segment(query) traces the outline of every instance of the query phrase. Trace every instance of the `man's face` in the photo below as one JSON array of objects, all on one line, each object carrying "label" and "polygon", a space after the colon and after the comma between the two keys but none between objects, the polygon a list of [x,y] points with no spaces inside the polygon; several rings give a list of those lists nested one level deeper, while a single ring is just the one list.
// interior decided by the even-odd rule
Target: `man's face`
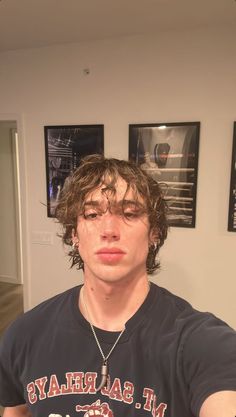
[{"label": "man's face", "polygon": [[149,223],[144,203],[141,197],[135,197],[134,192],[130,189],[126,194],[127,184],[123,179],[119,178],[116,184],[116,191],[115,195],[108,191],[103,185],[89,194],[86,198],[84,204],[84,214],[78,216],[76,236],[74,239],[78,238],[78,248],[81,256],[84,262],[84,267],[85,279],[99,279],[108,282],[115,282],[125,279],[135,279],[141,276],[146,276],[146,260],[148,252],[149,240]]}]

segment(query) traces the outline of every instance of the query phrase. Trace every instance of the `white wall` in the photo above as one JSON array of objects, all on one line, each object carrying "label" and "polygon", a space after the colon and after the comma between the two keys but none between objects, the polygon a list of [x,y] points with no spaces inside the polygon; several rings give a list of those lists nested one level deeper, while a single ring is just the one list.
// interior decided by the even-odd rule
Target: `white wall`
[{"label": "white wall", "polygon": [[[81,279],[81,273],[68,270],[68,264],[59,240],[56,236],[57,225],[46,216],[46,186],[43,125],[62,124],[105,123],[105,155],[128,158],[128,123],[201,121],[198,189],[196,229],[173,228],[166,244],[161,253],[162,271],[154,280],[189,300],[199,309],[213,311],[236,328],[235,276],[236,234],[227,232],[227,226],[233,123],[236,118],[236,30],[226,29],[177,33],[164,33],[160,36],[144,36],[17,51],[0,54],[1,64],[0,89],[1,93],[0,113],[17,113],[22,121],[21,133],[25,144],[25,158],[27,174],[27,196],[28,251],[27,255],[29,276],[28,287],[28,306],[32,306],[55,293],[73,285]],[[54,234],[53,245],[47,246],[32,244],[33,231],[48,231]],[[90,76],[84,76],[83,69],[90,67]]]}]

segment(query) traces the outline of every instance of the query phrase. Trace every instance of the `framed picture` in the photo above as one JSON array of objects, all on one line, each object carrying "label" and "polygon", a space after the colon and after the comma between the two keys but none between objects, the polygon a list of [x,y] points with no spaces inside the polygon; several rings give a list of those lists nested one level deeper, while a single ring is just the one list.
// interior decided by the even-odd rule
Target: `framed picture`
[{"label": "framed picture", "polygon": [[232,153],[231,173],[230,190],[229,204],[228,225],[228,231],[231,231],[236,232],[236,122],[234,122],[233,146]]},{"label": "framed picture", "polygon": [[47,198],[47,211],[48,217],[54,217],[55,213],[55,207],[62,188],[67,177],[73,170],[79,166],[81,158],[90,154],[104,154],[104,125],[73,125],[71,126],[44,126],[46,165],[46,176]]},{"label": "framed picture", "polygon": [[196,198],[197,186],[198,164],[200,122],[187,122],[185,123],[169,123],[147,124],[133,124],[129,125],[129,159],[134,161],[149,173],[154,179],[158,181],[162,189],[164,197],[168,205],[168,217],[170,226],[195,228],[196,210]]}]

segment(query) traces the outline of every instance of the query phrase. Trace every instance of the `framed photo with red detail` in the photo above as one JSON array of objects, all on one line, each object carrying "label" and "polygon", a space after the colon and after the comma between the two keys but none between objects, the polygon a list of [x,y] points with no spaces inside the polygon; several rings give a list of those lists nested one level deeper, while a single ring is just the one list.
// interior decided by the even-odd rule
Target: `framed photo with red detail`
[{"label": "framed photo with red detail", "polygon": [[232,154],[231,171],[230,190],[229,203],[228,224],[228,231],[235,232],[236,232],[236,122],[234,122],[233,144]]},{"label": "framed photo with red detail", "polygon": [[175,123],[135,124],[129,124],[129,159],[137,163],[151,176],[160,184],[165,200],[168,206],[168,218],[170,226],[194,228],[196,223],[196,204],[197,188],[200,122],[179,122]]},{"label": "framed photo with red detail", "polygon": [[104,125],[64,125],[60,126],[44,126],[45,149],[46,167],[46,179],[47,201],[47,213],[48,217],[54,217],[55,213],[55,209],[61,190],[62,189],[66,179],[71,172],[78,167],[82,158],[91,154],[104,154]]}]

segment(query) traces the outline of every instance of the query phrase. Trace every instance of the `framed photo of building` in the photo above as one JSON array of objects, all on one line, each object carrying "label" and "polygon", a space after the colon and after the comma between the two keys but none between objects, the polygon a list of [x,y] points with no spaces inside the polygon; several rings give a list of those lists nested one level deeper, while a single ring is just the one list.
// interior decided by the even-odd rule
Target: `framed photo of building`
[{"label": "framed photo of building", "polygon": [[232,153],[231,173],[230,190],[229,204],[228,223],[228,231],[236,232],[236,122],[234,122],[233,146]]},{"label": "framed photo of building", "polygon": [[62,188],[66,179],[71,172],[79,166],[81,158],[90,154],[104,154],[104,125],[76,125],[66,126],[44,126],[45,147],[46,165],[46,178],[47,200],[47,213],[48,217],[54,217],[55,213],[55,207]]},{"label": "framed photo of building", "polygon": [[129,159],[134,161],[149,173],[154,179],[158,181],[162,189],[164,197],[168,206],[168,218],[170,226],[191,228],[195,227],[196,217],[196,204],[199,146],[200,122],[185,122],[183,123],[134,124],[129,124]]}]

